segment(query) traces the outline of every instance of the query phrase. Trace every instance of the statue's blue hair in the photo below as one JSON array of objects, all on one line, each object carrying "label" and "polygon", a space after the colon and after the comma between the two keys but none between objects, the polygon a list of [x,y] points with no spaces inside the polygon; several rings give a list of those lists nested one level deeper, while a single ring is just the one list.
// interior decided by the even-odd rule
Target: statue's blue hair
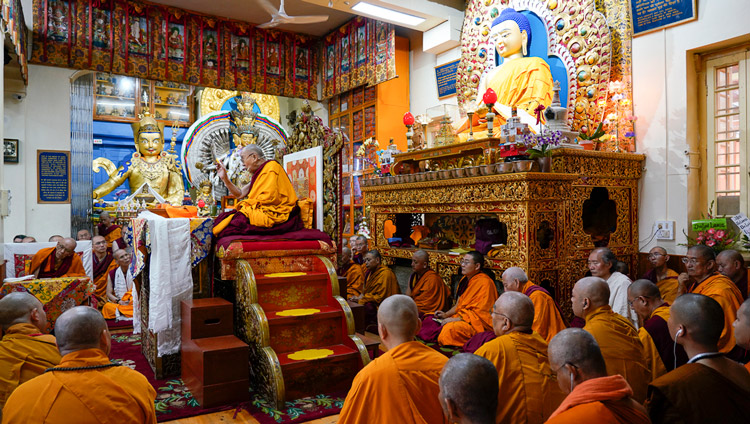
[{"label": "statue's blue hair", "polygon": [[525,31],[527,35],[527,47],[531,47],[532,36],[531,27],[529,22],[527,18],[522,14],[511,8],[505,8],[501,13],[492,23],[490,27],[494,27],[499,24],[506,21],[510,20],[516,22],[518,26],[521,31]]}]

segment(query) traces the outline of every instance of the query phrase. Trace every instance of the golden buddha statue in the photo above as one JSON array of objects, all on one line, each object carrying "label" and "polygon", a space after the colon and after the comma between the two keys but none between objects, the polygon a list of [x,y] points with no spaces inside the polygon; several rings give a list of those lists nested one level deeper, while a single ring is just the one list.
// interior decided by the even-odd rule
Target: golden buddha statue
[{"label": "golden buddha statue", "polygon": [[129,160],[125,161],[117,168],[108,158],[98,158],[94,160],[94,171],[99,172],[99,167],[105,167],[110,178],[93,191],[93,198],[98,199],[107,194],[127,180],[132,194],[145,183],[173,206],[182,206],[184,195],[184,188],[182,174],[176,154],[168,153],[163,150],[164,145],[163,130],[164,125],[159,123],[147,112],[142,117],[140,121],[132,124],[136,151]]},{"label": "golden buddha statue", "polygon": [[[535,124],[535,109],[540,105],[547,107],[551,105],[553,94],[553,79],[548,64],[541,58],[527,56],[532,37],[529,21],[524,15],[508,7],[493,21],[490,35],[498,55],[503,58],[503,63],[489,70],[480,80],[475,103],[467,106],[477,112],[473,115],[475,139],[486,137],[486,121],[484,117],[488,111],[481,98],[488,88],[492,88],[497,95],[497,101],[494,106],[496,112],[495,125],[502,125],[511,114],[512,108],[517,108],[522,121],[530,125]],[[462,142],[467,138],[469,125],[468,120],[458,129]],[[534,122],[528,122],[533,117]]]}]

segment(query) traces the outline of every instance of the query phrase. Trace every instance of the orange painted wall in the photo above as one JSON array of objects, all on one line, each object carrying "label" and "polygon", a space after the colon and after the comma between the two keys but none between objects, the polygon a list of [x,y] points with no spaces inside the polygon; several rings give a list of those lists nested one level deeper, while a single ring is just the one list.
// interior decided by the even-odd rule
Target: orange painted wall
[{"label": "orange painted wall", "polygon": [[405,152],[407,148],[406,133],[406,128],[403,124],[403,116],[409,109],[409,100],[410,96],[409,87],[409,39],[401,37],[395,37],[396,53],[396,64],[397,78],[392,79],[377,86],[377,117],[376,130],[377,138],[380,144],[380,148],[384,149],[388,147],[390,138],[392,138],[400,151]]}]

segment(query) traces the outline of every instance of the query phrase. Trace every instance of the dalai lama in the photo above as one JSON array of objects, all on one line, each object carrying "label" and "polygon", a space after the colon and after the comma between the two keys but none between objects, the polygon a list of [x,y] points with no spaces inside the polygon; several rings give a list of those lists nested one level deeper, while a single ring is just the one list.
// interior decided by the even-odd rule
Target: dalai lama
[{"label": "dalai lama", "polygon": [[32,258],[30,269],[30,273],[37,278],[54,278],[80,276],[87,276],[79,255],[75,254],[76,241],[71,238],[64,238],[58,242],[57,247],[44,248],[38,251]]},{"label": "dalai lama", "polygon": [[235,210],[223,213],[216,218],[213,233],[218,238],[234,235],[265,234],[281,234],[302,229],[303,225],[297,203],[297,198],[290,180],[283,168],[278,162],[266,159],[262,150],[257,145],[251,144],[243,148],[240,155],[244,167],[253,174],[251,182],[240,190],[228,177],[226,168],[222,164],[217,162],[218,169],[217,174],[226,185],[232,195],[239,199],[244,199],[237,203]]}]

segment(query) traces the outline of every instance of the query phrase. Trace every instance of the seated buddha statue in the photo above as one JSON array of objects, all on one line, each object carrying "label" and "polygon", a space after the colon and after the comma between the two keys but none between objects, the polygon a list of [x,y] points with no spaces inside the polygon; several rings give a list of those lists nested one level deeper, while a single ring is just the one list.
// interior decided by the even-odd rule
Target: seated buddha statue
[{"label": "seated buddha statue", "polygon": [[[487,127],[485,117],[487,109],[482,100],[482,96],[488,88],[492,88],[497,95],[497,101],[493,108],[497,114],[494,121],[496,126],[504,124],[506,119],[511,116],[511,109],[516,107],[523,122],[531,125],[536,122],[528,122],[535,114],[535,110],[540,104],[547,107],[552,103],[553,91],[553,79],[548,64],[541,58],[527,56],[532,37],[531,29],[528,19],[522,14],[510,8],[506,8],[492,23],[490,35],[498,56],[503,58],[503,62],[486,72],[480,80],[477,90],[477,102],[469,106],[477,111],[474,115],[474,139],[486,137]],[[468,118],[458,131],[462,142],[468,135]]]},{"label": "seated buddha statue", "polygon": [[136,150],[129,159],[124,161],[117,168],[112,162],[105,158],[94,159],[94,169],[97,173],[100,166],[104,167],[109,175],[109,179],[93,191],[93,198],[97,199],[106,195],[127,180],[132,194],[146,183],[163,198],[173,206],[181,206],[184,198],[184,188],[182,174],[176,155],[164,152],[163,124],[158,123],[147,111],[140,121],[132,124]]}]

